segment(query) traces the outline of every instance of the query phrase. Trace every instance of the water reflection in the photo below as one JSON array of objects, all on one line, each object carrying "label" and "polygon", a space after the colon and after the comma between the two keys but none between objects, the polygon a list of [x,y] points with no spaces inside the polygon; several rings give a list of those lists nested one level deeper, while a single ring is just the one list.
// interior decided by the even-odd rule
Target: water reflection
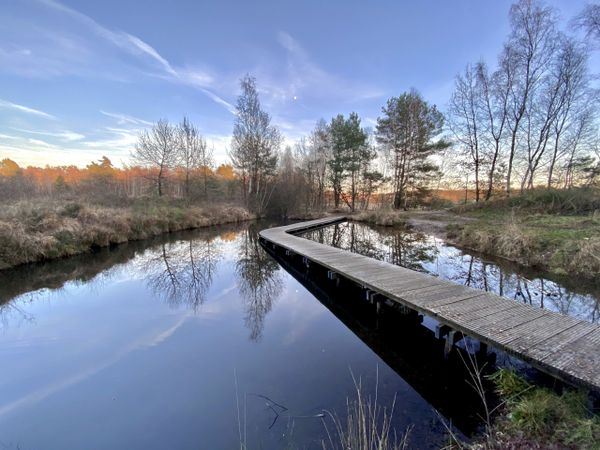
[{"label": "water reflection", "polygon": [[568,279],[553,279],[548,275],[499,259],[495,259],[462,250],[446,243],[437,237],[421,233],[384,227],[379,227],[353,222],[345,222],[314,230],[304,234],[307,238],[323,243],[453,281],[457,283],[494,293],[520,302],[547,309],[594,323],[600,322],[599,297],[600,299],[600,285],[584,285]]},{"label": "water reflection", "polygon": [[[320,281],[307,276],[301,285],[260,247],[257,231],[271,224],[251,223],[164,236],[150,241],[131,243],[90,254],[0,273],[0,311],[7,311],[7,319],[0,332],[0,359],[4,367],[0,383],[0,443],[10,442],[25,448],[215,448],[239,448],[235,398],[239,386],[240,409],[248,435],[248,448],[319,448],[326,437],[318,415],[325,409],[343,413],[354,388],[350,371],[371,387],[377,372],[381,402],[388,406],[396,395],[398,399],[394,420],[397,431],[412,425],[411,444],[419,448],[439,448],[447,437],[436,411],[448,418],[462,431],[469,432],[478,426],[477,412],[459,360],[443,358],[443,343],[411,317],[376,316],[355,290],[327,292]],[[409,261],[434,250],[412,249],[411,238],[396,242],[397,261]],[[275,423],[262,395],[289,408]],[[367,248],[363,243],[357,229],[353,243],[355,249]],[[369,245],[372,252],[380,252],[375,239]],[[344,230],[340,228],[339,243],[345,240]]]},{"label": "water reflection", "polygon": [[165,299],[171,306],[178,306],[185,305],[195,311],[205,302],[207,292],[211,285],[216,265],[221,257],[219,245],[214,244],[215,238],[208,236],[203,239],[191,239],[186,242],[162,243],[155,253],[148,259],[140,262],[149,272],[147,279],[148,284],[157,297]]},{"label": "water reflection", "polygon": [[[495,372],[495,354],[475,353],[468,356],[466,350],[458,348],[447,357],[444,351],[445,340],[434,337],[436,333],[421,325],[422,321],[417,313],[382,305],[380,310],[365,300],[362,291],[352,283],[332,284],[326,277],[326,271],[308,271],[300,262],[281,257],[267,248],[274,258],[342,322],[387,364],[406,381],[442,415],[444,421],[450,424],[457,436],[474,434],[482,424],[482,418],[485,414],[480,398],[470,384],[469,361],[476,361],[484,376]],[[486,400],[491,408],[499,401],[493,394],[494,390],[488,379],[483,379],[489,396]],[[419,420],[419,411],[414,411],[411,416],[415,422]]]},{"label": "water reflection", "polygon": [[239,255],[236,263],[235,270],[238,277],[238,289],[244,301],[245,319],[246,326],[250,329],[250,339],[255,342],[261,339],[265,318],[272,308],[274,303],[281,292],[283,285],[278,263],[264,251],[259,242],[257,225],[253,224],[242,234]]}]

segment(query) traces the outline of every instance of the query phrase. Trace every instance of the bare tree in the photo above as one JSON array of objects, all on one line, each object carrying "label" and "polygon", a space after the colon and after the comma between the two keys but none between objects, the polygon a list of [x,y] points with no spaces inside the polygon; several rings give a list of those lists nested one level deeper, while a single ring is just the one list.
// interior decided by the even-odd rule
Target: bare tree
[{"label": "bare tree", "polygon": [[140,133],[137,143],[132,153],[133,160],[139,165],[155,169],[155,181],[157,188],[158,195],[162,196],[164,192],[164,184],[168,170],[177,163],[179,146],[178,134],[176,127],[171,125],[167,120],[162,119],[153,125],[150,131],[145,130]]},{"label": "bare tree", "polygon": [[203,183],[204,199],[208,197],[207,187],[208,179],[208,173],[213,164],[212,152],[207,146],[206,142],[196,127],[185,116],[178,129],[180,146],[179,149],[179,163],[183,168],[185,175],[185,193],[188,198],[190,195],[190,179],[194,171],[200,169],[203,179]]},{"label": "bare tree", "polygon": [[483,155],[480,145],[481,123],[482,119],[481,115],[482,91],[478,81],[477,75],[471,66],[467,65],[464,74],[460,74],[456,77],[454,91],[451,98],[449,111],[451,115],[451,119],[449,125],[459,143],[464,146],[474,169],[475,181],[475,199],[477,203],[480,199],[480,172],[483,161]]},{"label": "bare tree", "polygon": [[331,144],[329,128],[325,121],[321,118],[317,123],[309,138],[311,146],[310,153],[310,159],[313,167],[316,184],[316,196],[315,203],[316,209],[322,210],[325,206],[325,193],[327,178],[327,163],[331,156]]},{"label": "bare tree", "polygon": [[511,86],[509,108],[510,148],[508,158],[508,165],[506,185],[507,194],[511,193],[511,185],[514,162],[522,121],[525,117],[529,100],[544,75],[555,52],[556,31],[555,26],[555,12],[550,8],[545,6],[537,0],[520,0],[512,6],[510,12],[511,34],[501,56],[500,61],[501,70],[506,73],[510,73],[514,81]]},{"label": "bare tree", "polygon": [[566,38],[562,44],[557,67],[558,75],[562,81],[560,96],[561,107],[557,113],[552,129],[554,144],[549,163],[547,187],[552,187],[555,166],[559,158],[566,153],[568,147],[563,145],[562,137],[577,124],[579,112],[590,105],[590,94],[588,86],[587,63],[589,57],[585,48],[570,38]]},{"label": "bare tree", "polygon": [[576,27],[584,30],[588,38],[592,38],[597,41],[600,41],[600,4],[587,4],[579,15],[573,20]]},{"label": "bare tree", "polygon": [[497,70],[490,78],[485,63],[481,62],[476,65],[476,71],[477,83],[480,87],[481,99],[483,112],[483,120],[487,123],[486,130],[487,140],[491,143],[490,156],[490,164],[488,174],[488,184],[485,196],[485,200],[489,200],[493,191],[496,172],[500,157],[501,143],[504,137],[508,116],[508,101],[511,87],[513,81],[511,71],[506,72],[502,70]]}]

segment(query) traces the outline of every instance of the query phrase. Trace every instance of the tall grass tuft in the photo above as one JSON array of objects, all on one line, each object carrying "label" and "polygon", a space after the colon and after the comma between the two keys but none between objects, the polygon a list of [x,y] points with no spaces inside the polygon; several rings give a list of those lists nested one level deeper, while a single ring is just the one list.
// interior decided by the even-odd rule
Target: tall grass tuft
[{"label": "tall grass tuft", "polygon": [[396,401],[395,396],[389,409],[379,404],[377,396],[377,382],[375,397],[365,396],[361,380],[357,380],[353,377],[355,392],[355,397],[346,401],[346,415],[342,418],[336,413],[325,411],[325,415],[322,419],[328,437],[327,442],[322,442],[323,449],[339,450],[398,450],[408,448],[410,427],[399,437],[391,425]]}]

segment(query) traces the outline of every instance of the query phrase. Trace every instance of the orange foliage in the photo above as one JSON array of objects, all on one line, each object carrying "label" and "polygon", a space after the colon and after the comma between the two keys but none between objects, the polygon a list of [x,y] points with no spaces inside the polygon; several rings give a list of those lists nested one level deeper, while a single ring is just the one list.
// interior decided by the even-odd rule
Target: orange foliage
[{"label": "orange foliage", "polygon": [[228,164],[222,164],[217,168],[216,173],[217,175],[227,180],[231,180],[235,179],[235,175],[234,170],[232,166]]},{"label": "orange foliage", "polygon": [[[456,203],[457,202],[464,201],[465,197],[465,189],[440,189],[438,190],[433,190],[432,195],[436,197],[444,200],[448,200]],[[470,189],[467,192],[467,200],[475,200],[475,191]]]},{"label": "orange foliage", "polygon": [[0,176],[12,177],[17,176],[21,171],[21,170],[17,163],[7,158],[0,161]]},{"label": "orange foliage", "polygon": [[[122,168],[114,167],[110,159],[104,156],[100,159],[92,162],[84,168],[73,166],[53,166],[20,168],[17,163],[9,159],[0,160],[0,176],[11,177],[22,175],[32,181],[40,193],[51,193],[56,187],[56,183],[70,187],[83,186],[86,182],[99,183],[110,187],[112,191],[124,193],[130,196],[135,196],[143,194],[152,188],[153,181],[156,177],[158,169],[135,166],[126,166]],[[235,180],[235,174],[231,165],[223,164],[214,171],[209,167],[202,167],[192,170],[191,175],[196,177],[200,176],[217,177],[227,180]],[[187,177],[183,168],[177,168],[169,171],[172,177],[180,182]]]}]

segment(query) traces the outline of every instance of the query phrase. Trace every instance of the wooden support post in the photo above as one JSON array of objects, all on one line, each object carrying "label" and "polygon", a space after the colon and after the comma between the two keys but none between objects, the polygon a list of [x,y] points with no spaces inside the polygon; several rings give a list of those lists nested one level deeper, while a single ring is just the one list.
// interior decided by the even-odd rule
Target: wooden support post
[{"label": "wooden support post", "polygon": [[483,356],[487,355],[488,350],[488,346],[487,343],[480,341],[479,342],[479,347],[477,352],[478,354]]},{"label": "wooden support post", "polygon": [[459,342],[465,336],[459,331],[455,330],[451,330],[447,335],[446,338],[444,350],[444,358],[447,358],[455,344]]},{"label": "wooden support post", "polygon": [[449,334],[452,330],[449,326],[441,324],[436,325],[435,335],[436,339],[440,339],[443,338]]}]

